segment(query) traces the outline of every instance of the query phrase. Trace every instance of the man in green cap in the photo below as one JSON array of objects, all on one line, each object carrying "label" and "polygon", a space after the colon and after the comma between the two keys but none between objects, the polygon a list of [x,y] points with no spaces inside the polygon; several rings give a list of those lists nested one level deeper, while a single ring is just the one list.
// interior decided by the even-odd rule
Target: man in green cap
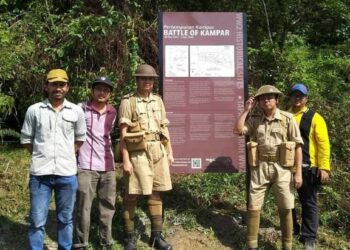
[{"label": "man in green cap", "polygon": [[151,224],[151,231],[150,246],[160,250],[169,250],[173,247],[166,242],[162,235],[163,213],[162,201],[160,193],[172,189],[169,167],[174,160],[172,149],[170,142],[169,132],[167,127],[169,123],[161,97],[152,93],[155,80],[158,76],[153,67],[147,64],[142,64],[138,68],[135,74],[137,85],[137,91],[123,97],[119,110],[120,142],[121,151],[123,159],[123,168],[127,181],[126,191],[123,202],[123,216],[125,224],[125,229],[126,237],[124,243],[124,249],[129,250],[137,249],[134,240],[134,220],[137,198],[140,194],[148,196],[148,205]]},{"label": "man in green cap", "polygon": [[[236,122],[235,133],[241,135],[248,135],[251,141],[247,143],[250,169],[250,184],[248,205],[247,212],[247,244],[249,250],[257,249],[258,245],[258,234],[260,219],[260,211],[263,204],[266,191],[271,187],[276,198],[280,220],[282,235],[282,249],[287,250],[292,250],[292,236],[293,232],[292,215],[291,210],[294,206],[294,193],[292,168],[296,165],[296,171],[294,177],[294,188],[300,188],[302,184],[301,168],[302,158],[302,153],[300,145],[303,144],[299,129],[294,119],[292,114],[281,110],[277,108],[278,98],[282,94],[276,87],[269,85],[263,85],[258,91],[255,96],[248,99],[245,104],[244,110]],[[257,103],[261,110],[261,114],[251,116],[247,119],[248,114]]]}]

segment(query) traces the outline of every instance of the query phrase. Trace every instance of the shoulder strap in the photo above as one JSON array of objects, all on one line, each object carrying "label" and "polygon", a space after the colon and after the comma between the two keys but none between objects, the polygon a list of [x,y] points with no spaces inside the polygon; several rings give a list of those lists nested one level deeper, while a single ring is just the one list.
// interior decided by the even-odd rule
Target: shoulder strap
[{"label": "shoulder strap", "polygon": [[300,122],[300,132],[304,143],[302,147],[303,155],[303,162],[309,164],[310,164],[309,144],[309,137],[311,129],[312,120],[315,114],[315,112],[309,109],[303,115]]},{"label": "shoulder strap", "polygon": [[283,130],[282,137],[282,141],[284,142],[288,141],[288,132],[289,120],[287,116],[283,114],[281,114],[281,125]]},{"label": "shoulder strap", "polygon": [[281,125],[285,127],[288,125],[288,120],[286,116],[285,115],[281,115],[281,120],[282,118]]},{"label": "shoulder strap", "polygon": [[132,114],[132,122],[136,122],[137,120],[136,105],[137,100],[136,96],[130,96],[129,98],[130,102],[130,106]]},{"label": "shoulder strap", "polygon": [[306,134],[308,138],[311,128],[312,120],[315,114],[315,112],[309,109],[303,114],[300,123],[300,129],[303,131],[307,132]]}]

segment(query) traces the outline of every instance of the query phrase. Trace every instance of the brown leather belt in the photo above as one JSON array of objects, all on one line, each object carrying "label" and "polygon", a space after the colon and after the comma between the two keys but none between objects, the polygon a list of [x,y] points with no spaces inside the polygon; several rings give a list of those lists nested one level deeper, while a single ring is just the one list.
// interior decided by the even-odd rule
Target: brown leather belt
[{"label": "brown leather belt", "polygon": [[145,136],[145,140],[148,141],[160,141],[160,135],[155,133],[146,133]]}]

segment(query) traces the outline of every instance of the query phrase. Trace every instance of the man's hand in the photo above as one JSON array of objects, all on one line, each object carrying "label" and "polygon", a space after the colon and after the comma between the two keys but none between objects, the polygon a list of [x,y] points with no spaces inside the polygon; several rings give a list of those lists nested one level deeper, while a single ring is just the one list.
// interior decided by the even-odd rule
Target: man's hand
[{"label": "man's hand", "polygon": [[133,174],[133,166],[131,162],[129,161],[125,161],[127,162],[123,162],[123,170],[125,175],[129,176]]},{"label": "man's hand", "polygon": [[319,169],[319,171],[317,173],[317,178],[319,178],[321,183],[323,183],[321,184],[325,183],[329,182],[330,178],[329,172],[325,170]]},{"label": "man's hand", "polygon": [[173,164],[174,160],[173,154],[171,153],[169,153],[168,156],[169,165],[171,166]]},{"label": "man's hand", "polygon": [[303,183],[302,179],[302,175],[296,174],[294,176],[294,186],[297,190],[298,189],[302,186],[302,181]]},{"label": "man's hand", "polygon": [[250,97],[245,103],[244,111],[245,109],[245,111],[249,111],[255,106],[256,102],[253,97]]}]

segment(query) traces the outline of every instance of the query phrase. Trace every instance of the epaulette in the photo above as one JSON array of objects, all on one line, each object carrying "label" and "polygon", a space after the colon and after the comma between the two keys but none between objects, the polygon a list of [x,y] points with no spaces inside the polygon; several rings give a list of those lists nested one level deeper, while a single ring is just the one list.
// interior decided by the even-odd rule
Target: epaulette
[{"label": "epaulette", "polygon": [[289,112],[280,110],[280,112],[282,120],[282,126],[284,127],[288,127],[290,122],[293,117],[293,114]]},{"label": "epaulette", "polygon": [[282,115],[290,119],[293,117],[293,114],[289,112],[280,110],[281,115]]},{"label": "epaulette", "polygon": [[136,95],[136,92],[133,92],[129,93],[123,96],[122,99],[129,99],[131,97]]}]

